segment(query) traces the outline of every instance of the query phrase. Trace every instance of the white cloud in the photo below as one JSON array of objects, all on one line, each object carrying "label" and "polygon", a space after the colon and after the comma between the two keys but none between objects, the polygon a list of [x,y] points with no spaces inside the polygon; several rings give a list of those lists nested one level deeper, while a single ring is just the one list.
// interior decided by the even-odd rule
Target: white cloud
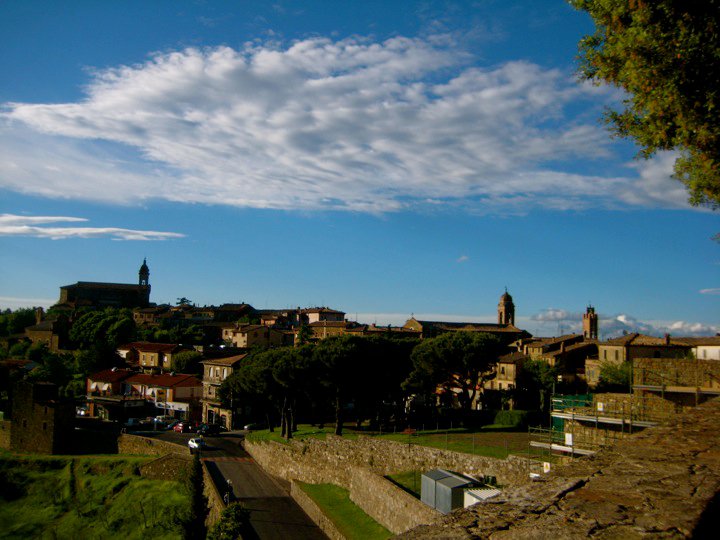
[{"label": "white cloud", "polygon": [[688,194],[684,184],[672,178],[674,163],[678,156],[676,152],[667,151],[658,153],[648,160],[640,160],[629,164],[630,168],[638,170],[640,178],[631,185],[623,187],[619,195],[621,200],[633,204],[688,209],[693,207],[688,203]]},{"label": "white cloud", "polygon": [[390,211],[417,204],[470,200],[467,205],[525,210],[535,205],[559,209],[582,207],[591,196],[598,205],[616,200],[617,194],[634,203],[648,201],[647,192],[631,201],[630,179],[568,173],[554,168],[557,163],[608,157],[609,137],[600,126],[583,124],[565,116],[565,107],[600,92],[596,87],[575,83],[570,75],[519,60],[490,68],[468,67],[470,58],[447,39],[413,39],[398,37],[379,43],[359,38],[336,41],[320,38],[300,40],[285,48],[270,43],[250,44],[239,50],[223,47],[157,54],[145,63],[95,72],[83,101],[60,104],[6,103],[0,124],[0,187],[50,197],[80,198],[125,204],[153,198],[259,208],[306,209],[330,208],[372,212]]},{"label": "white cloud", "polygon": [[138,230],[110,227],[99,228],[95,227],[48,227],[43,225],[52,223],[73,222],[85,222],[89,221],[83,218],[56,216],[24,216],[8,214],[0,214],[0,236],[24,236],[55,239],[80,238],[93,238],[108,237],[115,240],[164,240],[185,237],[181,233]]},{"label": "white cloud", "polygon": [[459,263],[463,263],[469,260],[470,258],[470,257],[466,255],[462,255],[456,259],[456,262]]},{"label": "white cloud", "polygon": [[712,295],[720,295],[720,288],[707,288],[706,289],[702,289],[698,292],[701,294]]}]

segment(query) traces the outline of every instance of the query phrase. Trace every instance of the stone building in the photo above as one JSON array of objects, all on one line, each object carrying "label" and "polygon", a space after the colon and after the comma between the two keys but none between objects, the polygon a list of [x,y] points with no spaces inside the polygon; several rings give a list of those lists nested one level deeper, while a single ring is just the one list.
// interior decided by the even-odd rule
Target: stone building
[{"label": "stone building", "polygon": [[243,354],[222,358],[217,358],[203,361],[203,370],[202,418],[203,422],[210,424],[219,424],[229,429],[233,429],[233,413],[232,408],[223,408],[218,393],[220,387],[223,381],[229,377],[247,355]]},{"label": "stone building", "polygon": [[33,383],[25,381],[19,381],[14,388],[13,397],[11,440],[11,448],[16,451],[50,454],[68,453],[70,451],[74,426],[75,407],[73,402],[59,399],[58,394],[58,388],[55,384],[44,382]]},{"label": "stone building", "polygon": [[60,287],[60,297],[57,304],[60,307],[76,308],[81,307],[92,307],[97,308],[112,307],[125,308],[148,307],[151,287],[149,283],[149,270],[145,259],[138,273],[138,284],[105,283],[101,282],[78,282],[74,284]]}]

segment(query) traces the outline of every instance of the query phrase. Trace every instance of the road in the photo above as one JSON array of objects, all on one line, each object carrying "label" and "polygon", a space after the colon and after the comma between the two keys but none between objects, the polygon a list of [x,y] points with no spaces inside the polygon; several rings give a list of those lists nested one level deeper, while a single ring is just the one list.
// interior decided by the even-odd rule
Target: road
[{"label": "road", "polygon": [[[291,538],[301,540],[327,540],[326,536],[302,510],[290,496],[288,483],[267,474],[240,445],[244,434],[237,432],[232,432],[216,437],[205,437],[208,446],[202,453],[201,458],[206,464],[216,486],[222,495],[227,489],[227,479],[231,481],[234,498],[251,511],[250,521],[257,538],[264,540],[283,540]],[[195,435],[188,433],[158,432],[142,434],[187,446],[187,441]]]}]

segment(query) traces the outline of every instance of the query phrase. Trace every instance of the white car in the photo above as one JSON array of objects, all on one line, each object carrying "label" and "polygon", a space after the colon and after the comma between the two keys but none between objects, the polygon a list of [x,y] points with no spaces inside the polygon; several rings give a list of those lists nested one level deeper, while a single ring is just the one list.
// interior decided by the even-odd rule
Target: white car
[{"label": "white car", "polygon": [[193,438],[188,441],[188,446],[191,453],[199,451],[206,447],[205,440],[201,437],[197,438]]}]

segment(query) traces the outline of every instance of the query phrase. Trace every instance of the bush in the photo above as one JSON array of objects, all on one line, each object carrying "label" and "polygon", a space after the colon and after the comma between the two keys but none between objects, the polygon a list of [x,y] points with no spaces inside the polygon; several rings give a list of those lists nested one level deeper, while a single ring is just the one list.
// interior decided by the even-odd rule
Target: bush
[{"label": "bush", "polygon": [[521,410],[501,410],[495,415],[494,424],[497,425],[509,426],[517,428],[526,427],[528,420],[528,412]]},{"label": "bush", "polygon": [[241,537],[249,523],[250,512],[244,506],[239,503],[233,503],[223,510],[220,519],[210,531],[207,537],[208,540],[234,540]]}]

